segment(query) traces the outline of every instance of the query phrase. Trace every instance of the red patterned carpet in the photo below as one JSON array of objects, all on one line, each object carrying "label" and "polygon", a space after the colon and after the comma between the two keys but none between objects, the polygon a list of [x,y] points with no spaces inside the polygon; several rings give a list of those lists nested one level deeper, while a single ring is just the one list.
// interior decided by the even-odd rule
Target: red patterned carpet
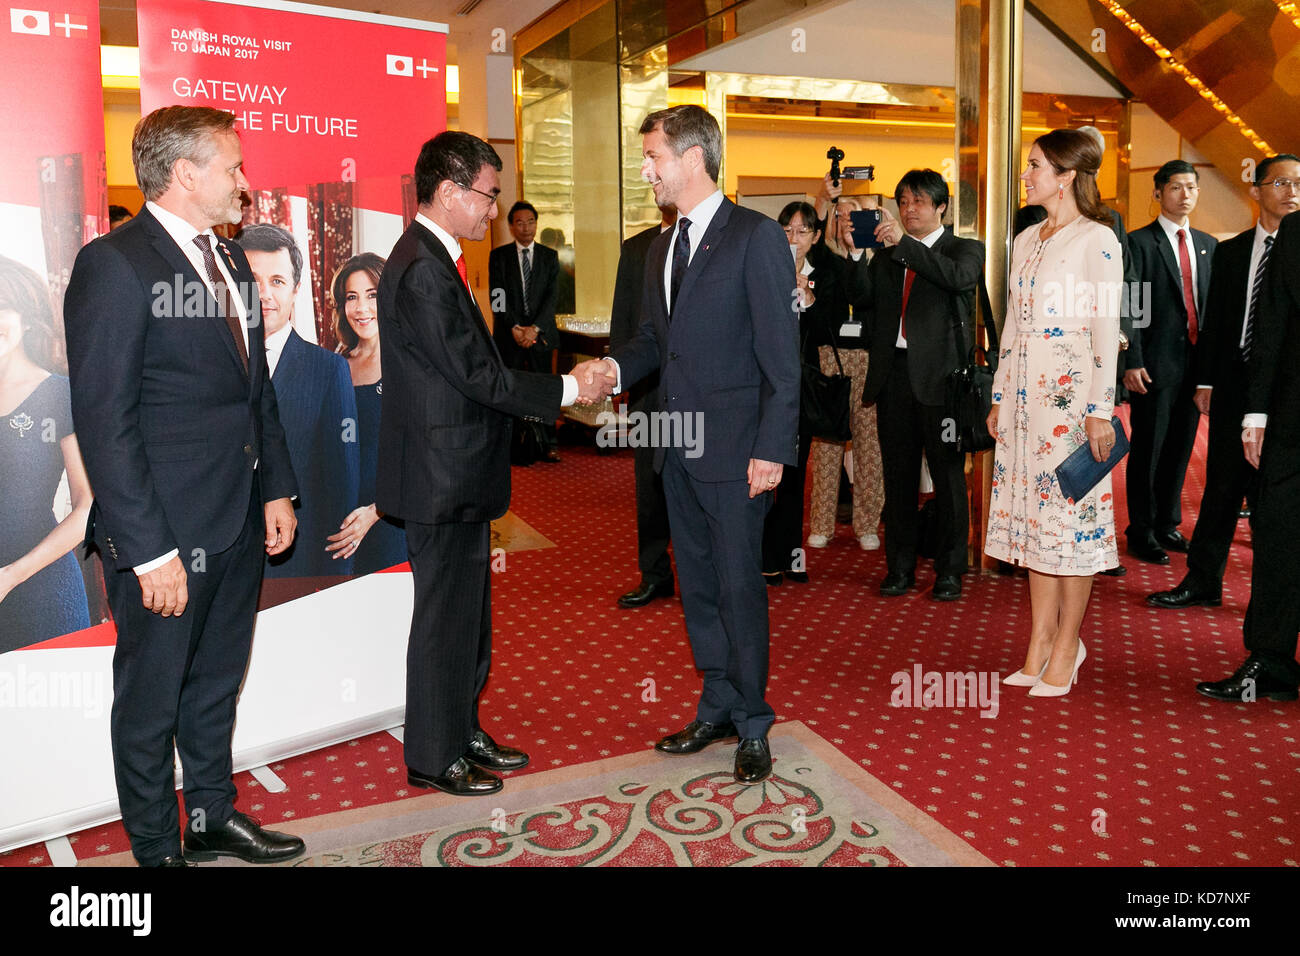
[{"label": "red patterned carpet", "polygon": [[[771,588],[772,651],[769,696],[780,720],[799,720],[857,764],[995,863],[1006,865],[1297,865],[1300,853],[1300,705],[1268,702],[1228,705],[1200,698],[1194,682],[1226,676],[1243,658],[1240,627],[1249,593],[1249,552],[1244,521],[1228,566],[1223,608],[1167,612],[1145,607],[1145,594],[1176,584],[1185,569],[1182,555],[1164,569],[1129,560],[1126,578],[1099,578],[1082,636],[1090,652],[1076,689],[1064,699],[1033,699],[1009,687],[991,720],[972,708],[891,708],[892,674],[913,669],[1010,673],[1021,665],[1028,628],[1028,596],[1023,578],[988,574],[968,575],[961,602],[937,605],[921,593],[889,601],[876,596],[884,552],[860,552],[845,526],[828,549],[809,552],[810,584]],[[494,576],[496,651],[481,718],[494,737],[531,750],[532,773],[640,751],[692,719],[698,688],[676,598],[634,611],[619,611],[613,599],[636,581],[632,457],[567,446],[562,464],[516,469],[512,510],[557,547],[509,554],[507,572]],[[294,820],[419,796],[406,786],[401,745],[388,734],[378,734],[275,764],[288,791],[268,794],[247,773],[238,775],[239,809],[289,830]],[[85,830],[71,838],[78,858],[123,852],[128,846],[119,824]],[[48,864],[44,847],[27,847],[0,856],[0,866]],[[1202,431],[1184,499],[1199,501],[1204,464]],[[1181,530],[1190,537],[1196,513],[1188,508]]]}]

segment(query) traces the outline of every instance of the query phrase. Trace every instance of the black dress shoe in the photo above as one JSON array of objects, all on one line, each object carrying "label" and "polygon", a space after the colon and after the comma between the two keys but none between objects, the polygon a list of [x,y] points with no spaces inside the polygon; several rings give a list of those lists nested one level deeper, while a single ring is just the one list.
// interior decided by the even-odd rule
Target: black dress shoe
[{"label": "black dress shoe", "polygon": [[954,575],[945,575],[937,578],[931,595],[932,599],[936,601],[954,601],[961,597],[962,587],[960,576]]},{"label": "black dress shoe", "polygon": [[1121,577],[1127,574],[1127,569],[1124,565],[1120,564],[1113,568],[1097,572],[1102,575],[1116,577]]},{"label": "black dress shoe", "polygon": [[553,449],[549,449],[542,457],[542,460],[549,463],[557,463],[561,462],[561,458],[557,450]]},{"label": "black dress shoe", "polygon": [[882,596],[891,597],[901,596],[907,593],[915,584],[915,575],[890,572],[885,577],[880,585],[879,592]]},{"label": "black dress shoe", "polygon": [[305,845],[302,839],[295,836],[262,829],[255,820],[236,811],[231,818],[220,824],[209,823],[202,831],[195,830],[193,818],[187,826],[184,836],[184,859],[198,862],[211,861],[220,856],[229,856],[251,863],[273,863],[287,861],[305,853]]},{"label": "black dress shoe", "polygon": [[1158,532],[1154,535],[1156,544],[1165,550],[1181,553],[1187,553],[1189,549],[1189,542],[1177,528],[1165,533]]},{"label": "black dress shoe", "polygon": [[496,743],[486,732],[479,730],[474,733],[463,759],[486,769],[506,771],[520,769],[528,764],[530,756],[519,750]]},{"label": "black dress shoe", "polygon": [[466,758],[460,758],[451,765],[440,775],[425,774],[408,766],[408,782],[411,786],[436,789],[453,795],[466,796],[486,795],[501,790],[503,786],[502,780],[494,774],[471,763]]},{"label": "black dress shoe", "polygon": [[1157,544],[1153,537],[1143,541],[1129,540],[1127,550],[1129,555],[1143,561],[1159,565],[1167,565],[1171,562],[1166,551]]},{"label": "black dress shoe", "polygon": [[763,572],[763,577],[765,582],[768,587],[774,587],[782,585],[782,572],[778,571],[774,572]]},{"label": "black dress shoe", "polygon": [[674,591],[674,586],[671,578],[665,582],[655,583],[650,582],[643,578],[635,589],[621,596],[617,602],[618,606],[624,608],[635,608],[644,606],[657,598],[673,597]]},{"label": "black dress shoe", "polygon": [[737,783],[750,784],[760,782],[771,773],[772,763],[768,740],[764,738],[742,738],[735,754],[734,775]]},{"label": "black dress shoe", "polygon": [[717,724],[696,720],[677,733],[666,737],[655,744],[655,751],[672,755],[682,755],[695,753],[715,742],[739,736],[735,727],[732,723]]},{"label": "black dress shoe", "polygon": [[1194,588],[1185,581],[1171,590],[1154,593],[1148,596],[1146,600],[1148,605],[1155,607],[1173,609],[1200,606],[1219,607],[1222,603],[1221,594],[1201,591]]},{"label": "black dress shoe", "polygon": [[167,856],[157,863],[145,864],[140,864],[141,868],[169,867],[181,867],[190,866],[180,854],[173,856]]},{"label": "black dress shoe", "polygon": [[1300,697],[1296,683],[1277,678],[1268,671],[1263,660],[1251,657],[1230,677],[1222,681],[1197,683],[1197,691],[1204,696],[1218,700],[1234,702],[1247,702],[1251,699],[1266,698],[1277,701],[1293,701]]},{"label": "black dress shoe", "polygon": [[809,576],[806,571],[788,571],[784,571],[784,577],[797,583],[809,583]]}]

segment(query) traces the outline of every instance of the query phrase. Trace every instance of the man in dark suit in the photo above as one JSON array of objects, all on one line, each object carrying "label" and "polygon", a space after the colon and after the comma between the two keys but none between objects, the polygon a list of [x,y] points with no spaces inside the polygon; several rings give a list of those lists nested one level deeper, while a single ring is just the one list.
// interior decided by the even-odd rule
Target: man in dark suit
[{"label": "man in dark suit", "polygon": [[303,257],[291,233],[275,224],[255,224],[242,229],[237,241],[247,257],[258,287],[265,337],[267,362],[292,465],[300,487],[297,536],[292,546],[281,554],[267,558],[266,578],[346,576],[352,573],[352,556],[336,559],[326,549],[328,536],[337,532],[357,501],[359,482],[359,445],[356,439],[357,404],[346,359],[300,338],[292,324],[294,305],[302,277]]},{"label": "man in dark suit", "polygon": [[[662,479],[654,467],[654,448],[639,443],[633,450],[637,521],[638,563],[641,577],[638,586],[618,599],[618,606],[625,608],[641,607],[655,599],[674,595],[673,571],[669,555],[670,525]],[[670,206],[661,210],[661,222],[624,241],[618,262],[610,325],[610,350],[616,352],[633,338],[640,320],[640,310],[644,287],[645,264],[652,241],[675,224],[676,210]],[[657,371],[631,388],[627,410],[630,414],[648,415],[658,408],[658,375]]]},{"label": "man in dark suit", "polygon": [[1273,241],[1282,218],[1300,208],[1300,160],[1289,154],[1266,158],[1257,165],[1251,193],[1260,206],[1258,225],[1218,245],[1214,256],[1211,282],[1196,354],[1196,406],[1210,418],[1205,487],[1187,558],[1187,573],[1177,587],[1150,595],[1147,602],[1155,607],[1178,608],[1200,605],[1219,606],[1226,560],[1238,525],[1243,496],[1253,500],[1257,473],[1246,459],[1240,438],[1243,416],[1246,412],[1247,365],[1253,346],[1245,317],[1252,314],[1266,278]]},{"label": "man in dark suit", "polygon": [[478,699],[487,680],[491,657],[490,521],[506,513],[510,496],[509,449],[512,419],[554,420],[563,404],[596,398],[594,389],[581,392],[573,377],[507,370],[468,285],[460,240],[482,240],[496,214],[501,160],[489,144],[465,132],[446,131],[423,145],[414,170],[419,213],[391,251],[378,288],[384,382],[376,503],[381,512],[404,520],[415,594],[408,650],[405,750],[409,784],[459,795],[480,795],[501,790],[502,780],[490,771],[520,769],[529,761],[526,753],[496,743],[478,723]]},{"label": "man in dark suit", "polygon": [[[1250,332],[1248,381],[1242,437],[1246,460],[1259,470],[1259,484],[1252,522],[1254,559],[1252,566],[1251,596],[1245,617],[1243,635],[1248,658],[1228,679],[1197,684],[1198,693],[1218,700],[1249,703],[1263,697],[1280,701],[1297,700],[1300,681],[1300,663],[1296,658],[1300,616],[1300,549],[1295,548],[1300,532],[1300,391],[1295,383],[1300,382],[1300,215],[1290,214],[1281,220],[1269,258],[1270,262]],[[1300,179],[1292,178],[1283,186],[1269,187],[1285,194],[1300,187]],[[1217,388],[1210,407],[1218,401]]]},{"label": "man in dark suit", "polygon": [[596,369],[617,368],[621,387],[660,371],[658,415],[669,429],[688,418],[702,423],[703,434],[688,449],[684,428],[655,450],[655,466],[663,476],[688,636],[704,683],[695,721],[655,745],[664,754],[692,754],[718,740],[740,737],[733,765],[736,780],[753,784],[772,771],[767,733],[775,714],[765,699],[770,639],[766,588],[760,573],[763,523],[785,465],[797,461],[799,371],[793,261],[780,227],[772,219],[729,202],[715,185],[721,162],[721,133],[715,118],[698,106],[680,106],[651,113],[643,123],[643,175],[653,186],[656,202],[679,210],[675,227],[653,241],[647,259],[640,325],[634,338],[609,358],[575,370],[581,381]]},{"label": "man in dark suit", "polygon": [[[489,279],[494,325],[493,334],[504,361],[509,368],[544,373],[550,373],[558,340],[555,312],[559,266],[556,250],[534,242],[537,226],[537,211],[529,202],[518,201],[509,209],[508,222],[514,241],[492,249],[489,258]],[[560,461],[555,424],[552,420],[541,427],[549,448],[542,460],[555,463]]]},{"label": "man in dark suit", "polygon": [[1169,564],[1168,550],[1186,552],[1189,544],[1177,527],[1181,521],[1181,494],[1200,416],[1193,399],[1196,388],[1195,354],[1210,284],[1212,258],[1217,242],[1212,236],[1189,227],[1188,218],[1199,197],[1199,173],[1184,160],[1170,160],[1154,174],[1155,196],[1162,210],[1154,222],[1129,234],[1134,267],[1143,290],[1140,309],[1131,309],[1131,327],[1123,330],[1130,342],[1123,360],[1131,410],[1131,448],[1125,472],[1129,523],[1126,533],[1129,554],[1153,564]]},{"label": "man in dark suit", "polygon": [[[884,477],[887,574],[879,587],[882,596],[904,596],[914,585],[919,533],[918,504],[921,459],[923,451],[934,483],[938,523],[933,600],[952,601],[961,596],[961,575],[966,571],[969,515],[964,475],[964,459],[944,407],[947,376],[963,362],[970,348],[974,297],[984,270],[984,250],[980,242],[956,237],[941,224],[949,199],[947,184],[935,170],[910,170],[894,190],[902,223],[885,213],[875,237],[885,245],[868,261],[854,245],[849,223],[841,229],[840,242],[857,262],[849,264],[846,278],[856,313],[862,312],[871,359],[862,396],[863,404],[878,403],[878,426]],[[960,324],[962,343],[959,351],[954,324]]]},{"label": "man in dark suit", "polygon": [[[240,222],[242,193],[248,189],[233,115],[211,108],[172,106],[149,113],[136,127],[132,147],[137,179],[148,203],[132,221],[80,250],[64,301],[74,419],[95,497],[87,532],[101,553],[117,632],[111,735],[120,808],[134,856],[143,865],[179,865],[224,854],[255,863],[289,859],[304,851],[301,839],[267,831],[233,808],[231,740],[238,692],[248,662],[263,558],[289,549],[296,525],[291,501],[297,488],[266,367],[258,299],[248,262],[237,245],[213,239],[213,225]],[[173,741],[182,761],[187,818],[182,855],[173,772]]]}]

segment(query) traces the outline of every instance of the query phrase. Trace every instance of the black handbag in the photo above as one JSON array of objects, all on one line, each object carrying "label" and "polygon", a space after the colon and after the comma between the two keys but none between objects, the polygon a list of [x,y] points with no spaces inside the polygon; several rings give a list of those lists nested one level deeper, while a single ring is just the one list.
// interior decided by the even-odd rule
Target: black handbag
[{"label": "black handbag", "polygon": [[[996,324],[986,286],[982,278],[979,285],[980,301],[990,348],[978,349],[978,326],[973,327],[972,345],[967,355],[963,355],[964,309],[959,308],[953,327],[959,365],[949,375],[946,383],[945,406],[945,431],[951,428],[962,453],[978,453],[994,447],[995,440],[988,430],[987,419],[991,409],[993,381],[998,359],[998,342]],[[984,353],[985,364],[977,362],[977,350]]]},{"label": "black handbag", "polygon": [[803,431],[811,436],[834,442],[842,442],[851,439],[851,412],[850,407],[851,379],[844,373],[837,349],[832,338],[831,347],[835,356],[838,374],[826,374],[803,361],[804,347],[800,351],[802,369],[800,407]]}]

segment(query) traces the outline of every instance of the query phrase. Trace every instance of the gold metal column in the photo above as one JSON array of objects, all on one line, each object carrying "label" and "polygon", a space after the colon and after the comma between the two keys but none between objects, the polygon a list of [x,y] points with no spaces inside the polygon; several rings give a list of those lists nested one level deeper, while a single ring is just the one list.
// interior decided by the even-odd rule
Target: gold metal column
[{"label": "gold metal column", "polygon": [[[956,0],[956,101],[955,146],[958,168],[953,226],[957,235],[982,239],[986,246],[986,280],[995,315],[1000,318],[1006,307],[1012,220],[1018,204],[1023,56],[1023,0]],[[983,539],[989,505],[992,452],[972,456],[967,484],[970,497],[973,556],[982,567],[993,567],[993,562],[983,557]]]}]

